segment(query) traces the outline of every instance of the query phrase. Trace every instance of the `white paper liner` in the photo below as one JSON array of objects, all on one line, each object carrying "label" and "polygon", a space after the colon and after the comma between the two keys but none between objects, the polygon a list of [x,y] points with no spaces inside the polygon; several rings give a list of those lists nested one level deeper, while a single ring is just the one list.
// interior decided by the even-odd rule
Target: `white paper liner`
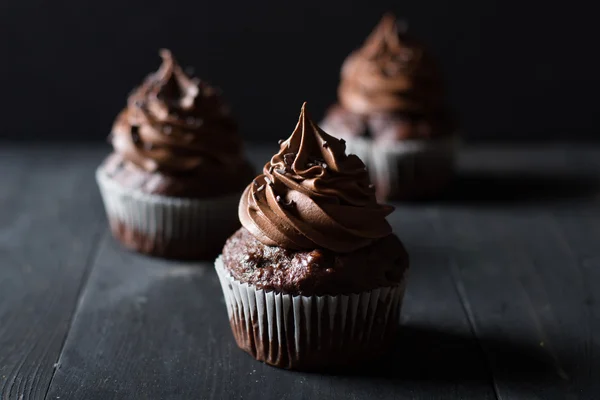
[{"label": "white paper liner", "polygon": [[402,300],[405,289],[405,278],[397,286],[380,288],[351,295],[325,296],[300,296],[266,291],[236,280],[224,268],[221,256],[214,263],[223,290],[229,318],[238,345],[259,360],[284,368],[309,367],[317,358],[319,362],[327,362],[326,358],[330,356],[358,353],[366,353],[381,347],[395,331],[398,325]]},{"label": "white paper liner", "polygon": [[165,196],[149,194],[123,187],[108,176],[100,167],[95,174],[109,221],[112,225],[120,223],[137,232],[155,238],[161,243],[168,243],[176,241],[182,244],[189,243],[195,246],[195,252],[201,253],[205,245],[211,246],[216,238],[223,241],[238,228],[239,224],[237,215],[240,193],[206,199],[173,198]]},{"label": "white paper liner", "polygon": [[[458,134],[435,139],[413,139],[400,141],[392,143],[379,143],[369,138],[355,137],[346,139],[347,147],[347,153],[353,153],[360,157],[368,168],[372,181],[386,186],[387,191],[386,195],[392,198],[397,196],[414,184],[419,184],[418,179],[432,179],[450,177],[454,171],[456,155],[459,144]],[[417,168],[421,171],[426,171],[426,176],[417,177]]]}]

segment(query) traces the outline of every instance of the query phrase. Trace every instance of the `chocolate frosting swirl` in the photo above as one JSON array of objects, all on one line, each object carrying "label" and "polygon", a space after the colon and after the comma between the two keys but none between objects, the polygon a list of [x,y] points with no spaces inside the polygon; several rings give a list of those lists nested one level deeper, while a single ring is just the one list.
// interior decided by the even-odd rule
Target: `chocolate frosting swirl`
[{"label": "chocolate frosting swirl", "polygon": [[424,47],[406,33],[406,26],[400,25],[392,14],[386,14],[362,47],[349,55],[342,66],[341,81],[338,91],[339,101],[347,109],[357,114],[366,115],[373,113],[401,113],[413,116],[429,116],[441,112],[443,92],[441,76],[435,63]]},{"label": "chocolate frosting swirl", "polygon": [[227,168],[234,170],[243,162],[241,138],[237,134],[237,125],[231,116],[228,108],[223,102],[218,91],[199,79],[189,77],[176,62],[170,51],[161,49],[162,64],[158,70],[147,77],[141,86],[135,89],[129,97],[127,107],[118,115],[112,130],[111,141],[116,152],[121,154],[125,159],[150,172],[159,171],[173,175],[207,173],[212,173],[217,169]]},{"label": "chocolate frosting swirl", "polygon": [[316,126],[308,116],[305,103],[302,108],[299,120],[291,136],[280,144],[280,149],[263,168],[263,172],[245,190],[239,206],[239,214],[242,225],[264,244],[298,250],[323,248],[338,252],[351,252],[391,233],[391,228],[385,217],[393,211],[393,207],[378,204],[375,198],[375,191],[362,161],[355,155],[345,155],[345,142],[329,135]]}]

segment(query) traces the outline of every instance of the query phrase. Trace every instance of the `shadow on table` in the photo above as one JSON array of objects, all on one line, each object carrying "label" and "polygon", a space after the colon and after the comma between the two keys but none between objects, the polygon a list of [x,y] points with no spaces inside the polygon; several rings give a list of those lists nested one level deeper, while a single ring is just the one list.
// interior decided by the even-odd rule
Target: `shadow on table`
[{"label": "shadow on table", "polygon": [[[551,384],[560,382],[567,378],[565,372],[545,353],[543,349],[496,339],[476,339],[423,327],[403,326],[398,334],[397,340],[390,354],[379,360],[359,367],[335,372],[358,378],[384,380],[400,384],[407,381],[452,382],[474,382],[491,383],[492,369],[494,376],[501,376],[504,382],[519,382]],[[493,362],[493,369],[489,366]]]},{"label": "shadow on table", "polygon": [[481,204],[526,203],[544,202],[562,200],[576,199],[594,196],[600,193],[600,177],[590,175],[546,174],[536,174],[528,172],[495,173],[490,172],[464,172],[457,175],[452,185],[437,201],[444,203]]}]

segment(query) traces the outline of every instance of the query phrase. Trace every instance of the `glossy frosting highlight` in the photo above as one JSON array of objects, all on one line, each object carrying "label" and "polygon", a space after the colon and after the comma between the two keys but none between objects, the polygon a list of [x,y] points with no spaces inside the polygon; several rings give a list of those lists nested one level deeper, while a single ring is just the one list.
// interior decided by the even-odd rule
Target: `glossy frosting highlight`
[{"label": "glossy frosting highlight", "polygon": [[177,63],[169,50],[162,50],[160,54],[163,61],[158,71],[149,75],[141,85],[133,91],[128,100],[128,105],[119,115],[114,123],[111,138],[114,149],[127,160],[149,172],[159,171],[175,175],[211,174],[222,168],[233,170],[241,163],[245,163],[242,153],[242,142],[237,133],[237,126],[218,91],[199,79],[189,77]]},{"label": "glossy frosting highlight", "polygon": [[240,203],[239,214],[242,225],[264,244],[298,250],[322,248],[338,252],[349,252],[370,244],[375,240],[389,235],[392,230],[385,217],[392,212],[393,207],[377,204],[375,193],[364,164],[356,155],[346,155],[344,142],[325,133],[310,120],[304,104],[297,124],[291,136],[280,144],[280,149],[263,168],[263,172],[246,188]]},{"label": "glossy frosting highlight", "polygon": [[437,113],[442,106],[443,91],[441,77],[436,64],[422,46],[406,33],[406,26],[400,25],[392,14],[386,14],[361,48],[351,53],[342,66],[341,81],[338,91],[339,101],[347,109],[357,114],[364,115],[375,113],[403,113],[408,115],[425,116]]}]

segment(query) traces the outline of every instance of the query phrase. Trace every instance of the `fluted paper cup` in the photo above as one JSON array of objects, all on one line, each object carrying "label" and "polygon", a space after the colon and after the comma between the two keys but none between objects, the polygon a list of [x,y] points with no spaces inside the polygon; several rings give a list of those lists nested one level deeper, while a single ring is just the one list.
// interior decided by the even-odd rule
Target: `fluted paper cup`
[{"label": "fluted paper cup", "polygon": [[446,187],[452,178],[454,173],[456,156],[459,143],[458,135],[434,139],[414,139],[399,141],[391,143],[374,141],[369,138],[356,137],[346,139],[348,153],[353,153],[360,157],[368,168],[372,180],[376,185],[379,199],[409,199],[430,196],[438,193]]},{"label": "fluted paper cup", "polygon": [[293,295],[258,289],[252,285],[237,281],[225,269],[220,255],[214,265],[221,282],[231,327],[238,346],[260,361],[279,367],[293,369],[320,369],[335,366],[344,366],[356,361],[377,357],[392,343],[398,324],[405,285],[405,278],[396,286],[380,288],[350,295],[322,296],[309,296]]},{"label": "fluted paper cup", "polygon": [[237,209],[241,192],[230,195],[204,199],[176,198],[144,193],[138,190],[126,188],[114,180],[99,168],[96,173],[96,177],[113,235],[127,247],[143,253],[170,258],[190,259],[211,258],[218,254],[224,242],[239,226]]}]

